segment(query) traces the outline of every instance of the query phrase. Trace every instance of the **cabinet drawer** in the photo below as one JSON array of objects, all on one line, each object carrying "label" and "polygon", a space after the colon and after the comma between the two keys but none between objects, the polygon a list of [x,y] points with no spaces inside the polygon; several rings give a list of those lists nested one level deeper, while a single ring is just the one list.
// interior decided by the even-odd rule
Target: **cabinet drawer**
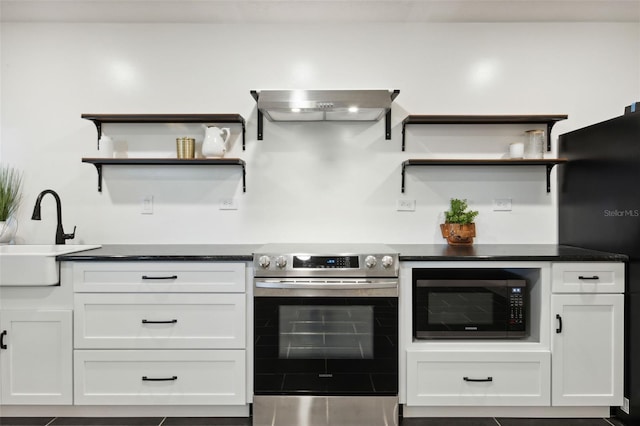
[{"label": "cabinet drawer", "polygon": [[74,343],[76,348],[150,349],[177,348],[233,348],[244,349],[246,345],[245,336],[245,294],[182,294],[164,293],[142,294],[108,294],[78,293],[74,295]]},{"label": "cabinet drawer", "polygon": [[74,291],[79,292],[237,292],[245,292],[245,264],[240,262],[234,263],[200,262],[73,262],[73,273]]},{"label": "cabinet drawer", "polygon": [[407,404],[417,406],[460,405],[486,406],[520,405],[550,405],[550,353],[544,351],[534,352],[456,352],[410,351],[407,354]]},{"label": "cabinet drawer", "polygon": [[74,354],[74,396],[76,405],[186,405],[192,404],[203,405],[245,405],[245,350],[212,350],[190,351],[181,350],[155,351],[135,351],[76,350]]},{"label": "cabinet drawer", "polygon": [[552,292],[557,293],[622,293],[624,290],[624,263],[605,262],[599,263],[583,263],[556,263],[552,264]]}]

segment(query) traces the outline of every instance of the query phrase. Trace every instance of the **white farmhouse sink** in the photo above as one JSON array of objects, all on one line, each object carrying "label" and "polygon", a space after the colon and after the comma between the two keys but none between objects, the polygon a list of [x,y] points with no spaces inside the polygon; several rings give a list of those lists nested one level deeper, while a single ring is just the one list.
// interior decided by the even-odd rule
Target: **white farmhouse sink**
[{"label": "white farmhouse sink", "polygon": [[98,245],[0,245],[0,286],[47,286],[60,284],[59,265],[56,260],[56,256],[102,247]]}]

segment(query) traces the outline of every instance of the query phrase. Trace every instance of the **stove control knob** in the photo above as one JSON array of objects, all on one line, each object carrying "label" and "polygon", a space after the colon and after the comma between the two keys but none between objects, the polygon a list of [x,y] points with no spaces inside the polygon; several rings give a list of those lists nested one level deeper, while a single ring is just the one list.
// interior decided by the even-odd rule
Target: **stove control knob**
[{"label": "stove control knob", "polygon": [[372,268],[376,266],[377,262],[377,260],[375,256],[370,255],[365,258],[365,264],[367,268]]},{"label": "stove control knob", "polygon": [[271,261],[269,256],[263,255],[258,259],[258,265],[264,269],[268,268],[270,265]]},{"label": "stove control knob", "polygon": [[277,267],[282,269],[282,268],[286,267],[287,263],[287,260],[285,256],[279,256],[276,258],[276,262],[275,262]]},{"label": "stove control knob", "polygon": [[390,256],[384,256],[382,259],[382,266],[386,269],[387,269],[394,265],[393,264],[394,262],[392,257]]}]

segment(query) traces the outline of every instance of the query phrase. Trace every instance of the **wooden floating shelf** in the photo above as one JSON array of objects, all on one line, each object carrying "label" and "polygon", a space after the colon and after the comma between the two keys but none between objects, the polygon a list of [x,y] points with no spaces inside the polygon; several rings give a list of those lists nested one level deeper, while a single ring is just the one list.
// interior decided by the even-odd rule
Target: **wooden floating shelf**
[{"label": "wooden floating shelf", "polygon": [[493,124],[546,124],[547,128],[547,151],[551,150],[550,134],[553,126],[556,122],[567,119],[569,115],[409,115],[402,121],[402,151],[405,151],[405,129],[406,125],[426,125],[457,124],[468,125]]},{"label": "wooden floating shelf", "polygon": [[98,175],[98,191],[102,193],[102,167],[105,165],[152,165],[193,166],[222,166],[226,165],[239,166],[242,168],[242,178],[243,192],[246,192],[246,164],[244,160],[235,158],[205,159],[184,159],[162,158],[83,158],[81,162],[93,164],[96,167]]},{"label": "wooden floating shelf", "polygon": [[402,163],[402,175],[401,192],[405,193],[405,171],[407,166],[546,166],[546,189],[548,194],[550,191],[550,174],[553,167],[558,164],[565,163],[569,160],[565,158],[543,159],[541,159],[411,159],[407,160]]},{"label": "wooden floating shelf", "polygon": [[216,124],[220,123],[240,124],[242,127],[242,142],[243,152],[245,149],[245,141],[246,125],[245,120],[240,114],[82,114],[81,118],[89,120],[93,122],[97,129],[99,140],[102,135],[102,125],[106,123],[130,123],[134,124],[155,123],[204,123]]}]

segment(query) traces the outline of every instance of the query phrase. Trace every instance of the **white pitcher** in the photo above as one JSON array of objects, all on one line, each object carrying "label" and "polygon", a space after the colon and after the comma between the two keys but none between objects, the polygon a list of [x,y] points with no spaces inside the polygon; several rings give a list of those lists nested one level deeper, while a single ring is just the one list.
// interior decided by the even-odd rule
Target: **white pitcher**
[{"label": "white pitcher", "polygon": [[205,135],[202,146],[202,153],[204,157],[211,158],[219,158],[224,156],[228,149],[228,142],[230,134],[229,128],[219,128],[214,126],[210,127],[205,125]]}]

